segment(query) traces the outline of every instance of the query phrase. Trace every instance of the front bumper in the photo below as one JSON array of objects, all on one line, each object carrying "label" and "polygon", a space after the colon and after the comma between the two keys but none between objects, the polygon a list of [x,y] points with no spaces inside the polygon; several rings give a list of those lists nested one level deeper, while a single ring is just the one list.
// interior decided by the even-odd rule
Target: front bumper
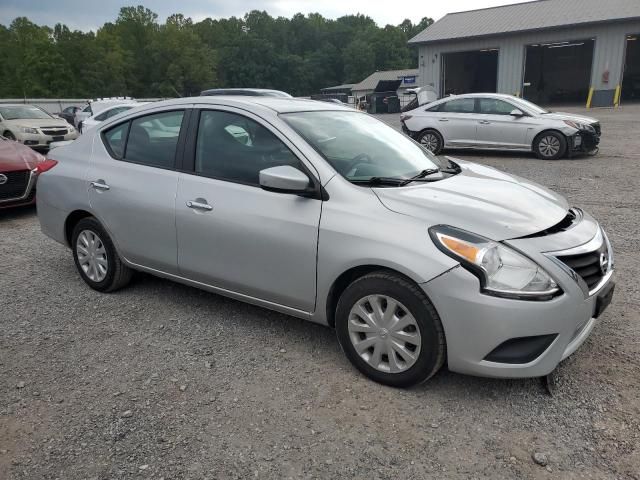
[{"label": "front bumper", "polygon": [[[449,369],[456,372],[489,377],[520,378],[545,376],[554,370],[560,362],[576,351],[587,339],[597,322],[598,296],[602,297],[612,286],[613,266],[597,288],[585,294],[584,288],[562,268],[539,250],[537,256],[525,251],[527,239],[510,242],[529,255],[552,275],[562,289],[562,294],[548,301],[527,301],[495,297],[481,293],[479,279],[463,267],[459,266],[421,286],[433,303],[440,316],[445,331]],[[487,360],[495,350],[512,341],[529,338],[543,339],[547,342],[530,359],[523,353],[522,361],[510,362],[506,360],[496,361]],[[530,248],[545,237],[529,243]]]},{"label": "front bumper", "polygon": [[50,144],[53,142],[68,140],[75,140],[79,135],[76,130],[65,135],[53,136],[42,134],[31,134],[21,133],[15,134],[17,141],[34,149],[48,149]]},{"label": "front bumper", "polygon": [[600,141],[600,135],[594,132],[581,130],[568,138],[568,155],[569,157],[583,153],[591,153],[597,151]]},{"label": "front bumper", "polygon": [[24,189],[18,194],[7,197],[0,195],[0,209],[13,208],[15,207],[26,206],[34,204],[36,200],[36,189],[37,175],[34,170],[29,173],[28,180]]}]

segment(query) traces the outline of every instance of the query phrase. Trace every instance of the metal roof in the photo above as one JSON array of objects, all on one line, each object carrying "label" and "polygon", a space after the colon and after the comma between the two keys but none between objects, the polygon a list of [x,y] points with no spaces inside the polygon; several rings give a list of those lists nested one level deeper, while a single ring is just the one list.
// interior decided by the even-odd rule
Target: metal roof
[{"label": "metal roof", "polygon": [[636,0],[538,0],[524,3],[453,13],[449,13],[410,40],[410,44],[428,43],[449,40],[487,36],[536,30],[559,28],[584,24],[636,19],[640,19],[640,1]]},{"label": "metal roof", "polygon": [[353,88],[355,84],[342,84],[344,85],[340,85],[329,87],[322,88],[319,90],[324,91],[329,91],[342,90],[351,89]]},{"label": "metal roof", "polygon": [[[403,70],[399,70],[379,71],[375,72],[357,84],[353,86],[352,91],[374,90],[380,80],[397,80],[404,77],[419,76],[419,69],[405,69]],[[412,86],[420,85],[417,79],[414,85],[413,83]]]}]

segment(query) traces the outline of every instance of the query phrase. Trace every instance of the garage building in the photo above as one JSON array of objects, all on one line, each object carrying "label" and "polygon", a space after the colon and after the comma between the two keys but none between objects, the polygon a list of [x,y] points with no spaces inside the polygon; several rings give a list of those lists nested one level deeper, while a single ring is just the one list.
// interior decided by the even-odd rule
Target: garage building
[{"label": "garage building", "polygon": [[419,48],[419,77],[422,85],[430,85],[441,95],[481,92],[494,92],[512,94],[545,105],[561,103],[585,103],[588,107],[617,105],[621,102],[640,99],[640,0],[538,0],[524,3],[448,14],[408,41]]}]

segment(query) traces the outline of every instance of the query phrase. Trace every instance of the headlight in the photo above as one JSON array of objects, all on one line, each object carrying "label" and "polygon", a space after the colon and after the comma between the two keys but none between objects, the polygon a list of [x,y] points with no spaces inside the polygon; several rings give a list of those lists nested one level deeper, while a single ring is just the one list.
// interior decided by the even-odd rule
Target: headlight
[{"label": "headlight", "polygon": [[564,120],[564,123],[569,126],[578,130],[589,130],[593,128],[590,125],[574,121],[566,120]]},{"label": "headlight", "polygon": [[442,252],[459,261],[467,269],[479,278],[484,293],[510,298],[544,300],[550,299],[561,290],[544,269],[522,254],[502,244],[456,228],[447,226],[437,226],[429,229],[431,237],[435,244]]},{"label": "headlight", "polygon": [[39,133],[37,129],[28,127],[20,127],[20,131],[23,133],[30,134],[37,134]]}]

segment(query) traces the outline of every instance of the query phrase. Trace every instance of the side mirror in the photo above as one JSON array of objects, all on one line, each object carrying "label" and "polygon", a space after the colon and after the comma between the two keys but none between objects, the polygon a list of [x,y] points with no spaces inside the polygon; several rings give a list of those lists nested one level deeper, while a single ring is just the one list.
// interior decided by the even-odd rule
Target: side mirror
[{"label": "side mirror", "polygon": [[259,181],[261,188],[269,191],[282,193],[301,194],[309,191],[310,183],[310,179],[306,174],[291,166],[285,165],[264,169],[259,172]]},{"label": "side mirror", "polygon": [[510,112],[510,114],[511,116],[516,117],[522,117],[525,115],[522,111],[518,109],[515,109]]}]

